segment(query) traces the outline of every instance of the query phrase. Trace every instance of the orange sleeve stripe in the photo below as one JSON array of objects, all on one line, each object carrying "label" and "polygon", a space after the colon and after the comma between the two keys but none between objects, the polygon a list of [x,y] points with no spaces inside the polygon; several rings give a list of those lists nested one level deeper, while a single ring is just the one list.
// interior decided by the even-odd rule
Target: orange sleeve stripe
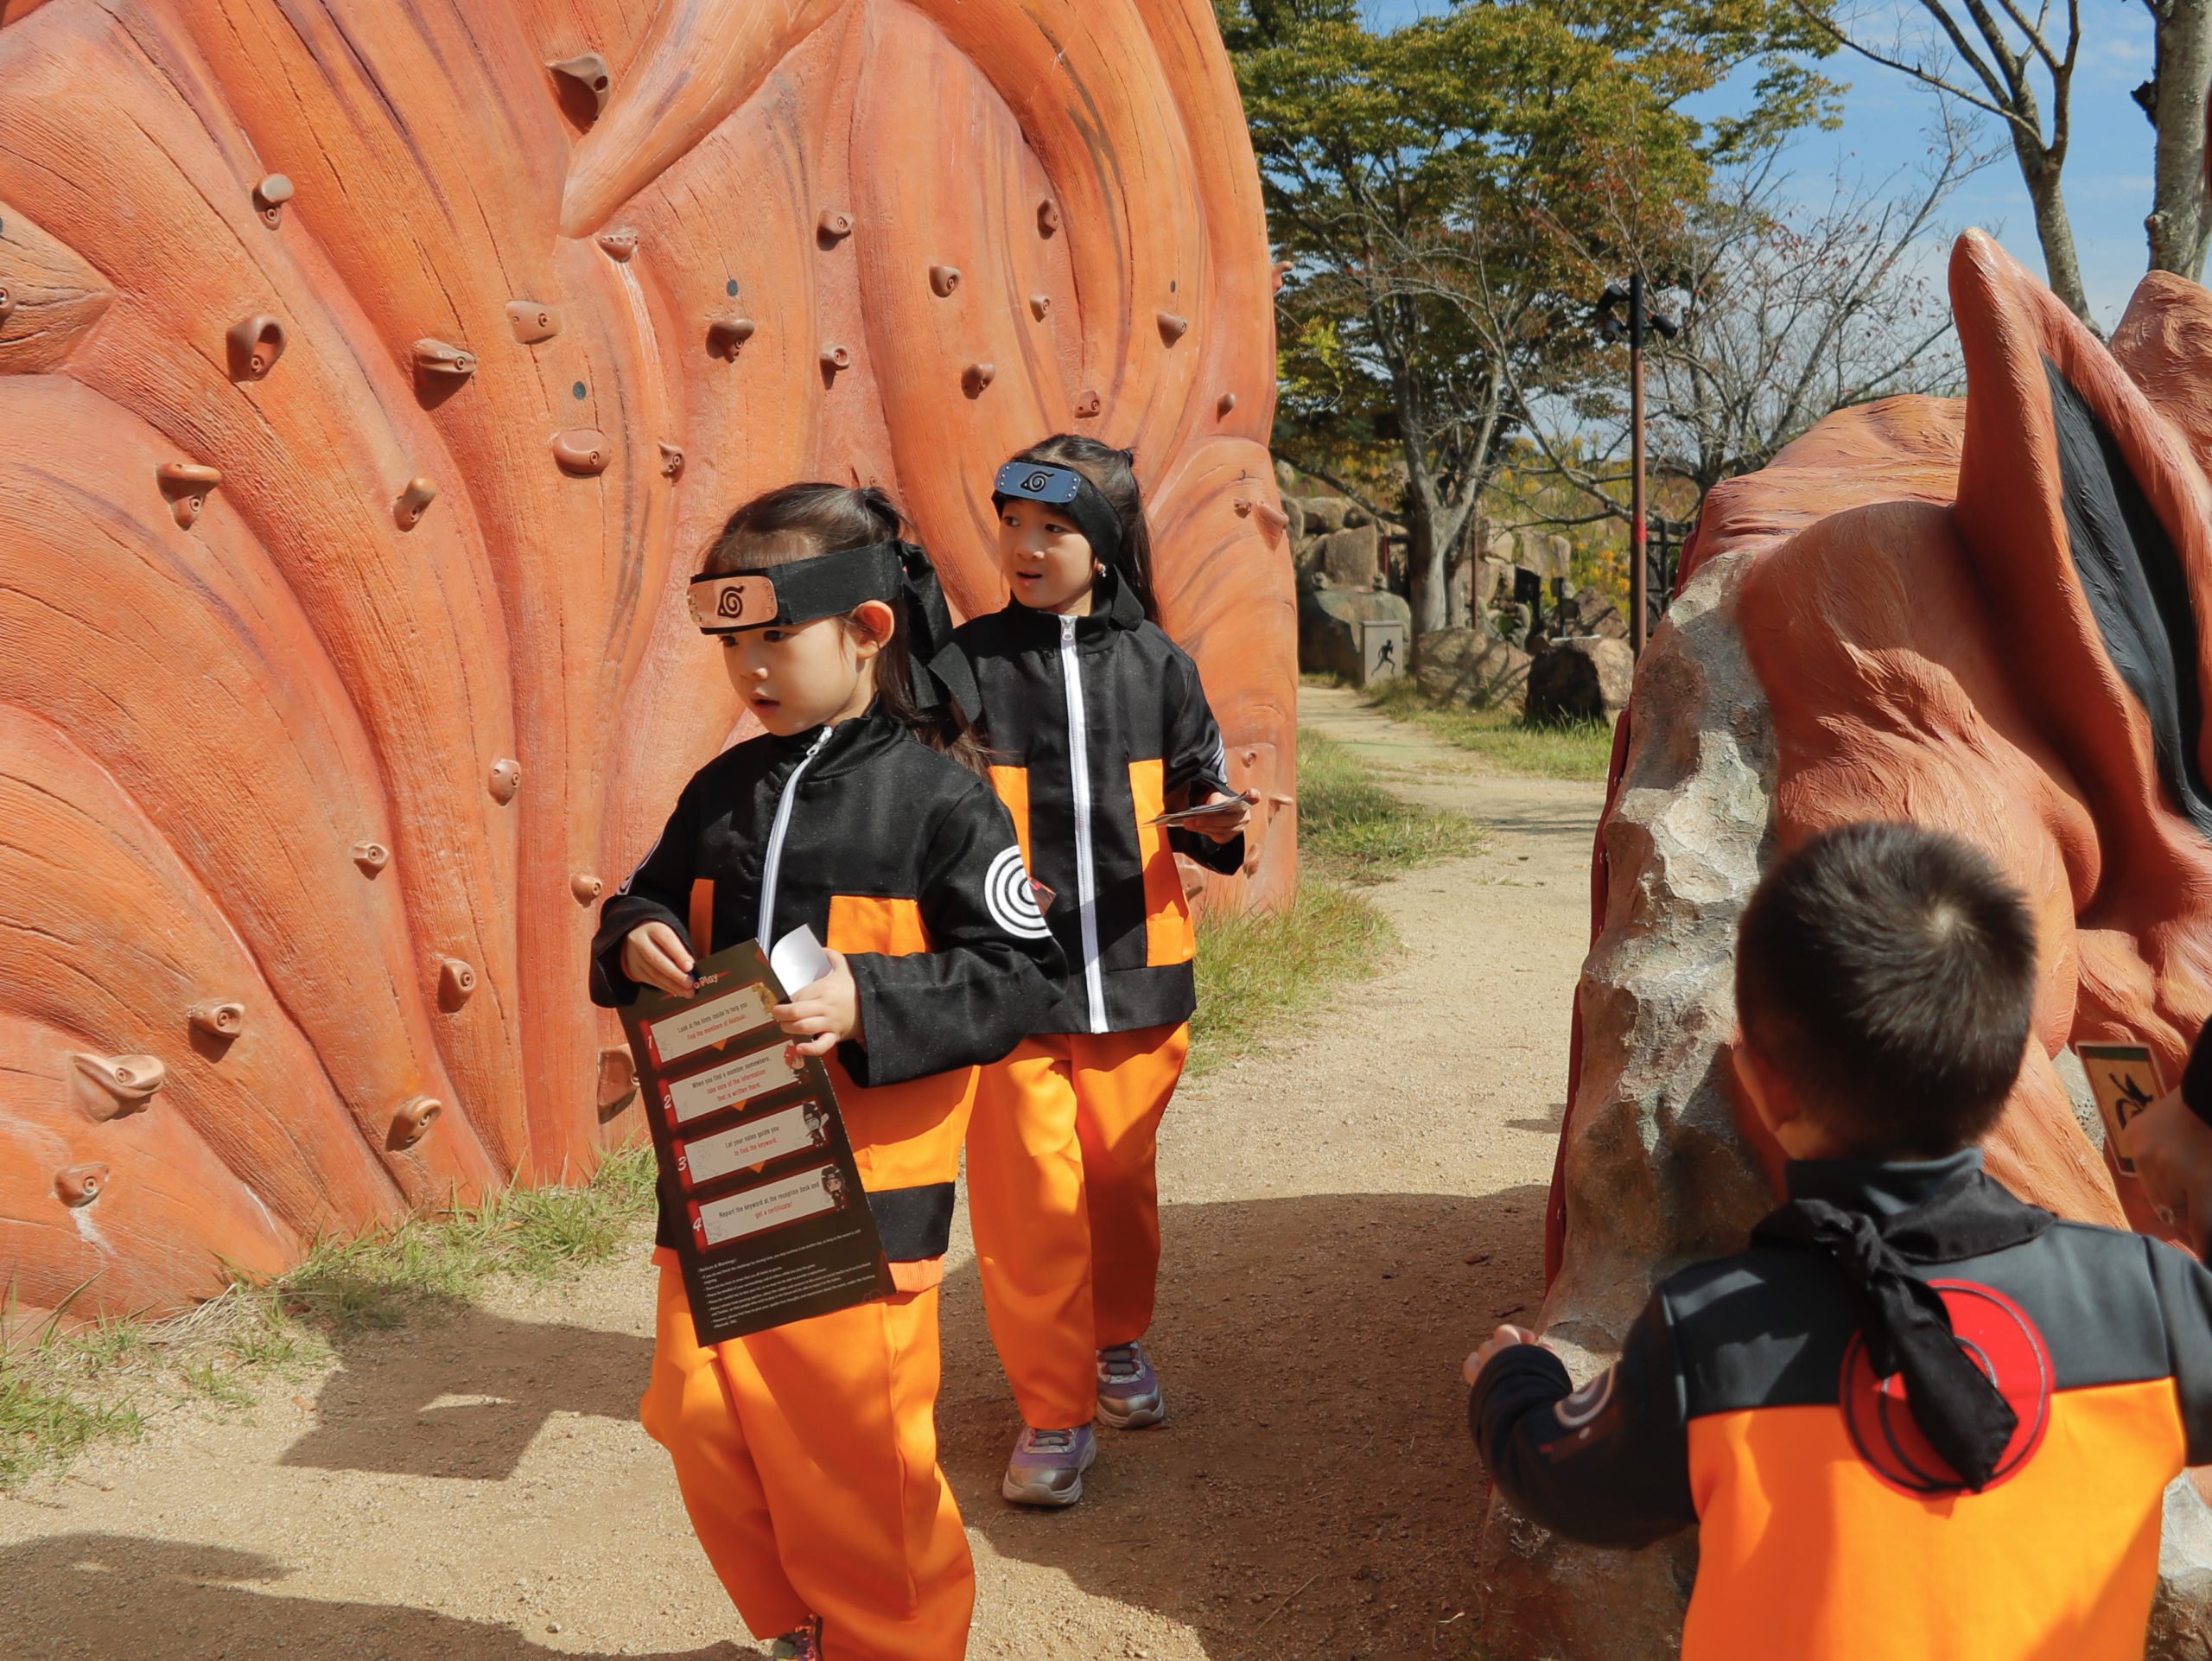
[{"label": "orange sleeve stripe", "polygon": [[1147,966],[1166,966],[1190,961],[1195,955],[1195,937],[1187,901],[1165,829],[1147,823],[1166,810],[1164,761],[1155,759],[1129,763],[1128,774],[1145,894]]},{"label": "orange sleeve stripe", "polygon": [[825,945],[837,952],[901,956],[926,951],[931,948],[917,900],[839,894],[831,896]]},{"label": "orange sleeve stripe", "polygon": [[1025,869],[1033,876],[1036,869],[1032,852],[1028,772],[1025,767],[993,766],[988,768],[990,782],[1013,820]]},{"label": "orange sleeve stripe", "polygon": [[713,938],[714,882],[713,879],[695,879],[690,890],[688,910],[687,926],[695,958],[703,958],[711,954],[715,948]]}]

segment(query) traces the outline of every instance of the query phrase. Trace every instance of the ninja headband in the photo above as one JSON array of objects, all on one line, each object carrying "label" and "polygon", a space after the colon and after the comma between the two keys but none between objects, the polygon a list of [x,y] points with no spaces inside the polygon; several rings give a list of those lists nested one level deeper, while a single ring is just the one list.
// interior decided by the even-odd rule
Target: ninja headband
[{"label": "ninja headband", "polygon": [[1118,568],[1122,539],[1120,519],[1097,487],[1087,478],[1074,470],[1038,462],[1014,461],[1003,466],[995,479],[994,503],[1010,498],[1029,499],[1060,511],[1089,541],[1096,558],[1109,568]]},{"label": "ninja headband", "polygon": [[827,617],[847,615],[866,601],[877,601],[904,609],[911,667],[910,685],[917,708],[930,711],[949,703],[971,720],[982,706],[967,658],[953,642],[950,615],[928,554],[916,544],[894,541],[821,555],[760,571],[728,576],[701,575],[691,579],[688,600],[694,621],[703,633],[717,636],[770,626],[793,627]]}]

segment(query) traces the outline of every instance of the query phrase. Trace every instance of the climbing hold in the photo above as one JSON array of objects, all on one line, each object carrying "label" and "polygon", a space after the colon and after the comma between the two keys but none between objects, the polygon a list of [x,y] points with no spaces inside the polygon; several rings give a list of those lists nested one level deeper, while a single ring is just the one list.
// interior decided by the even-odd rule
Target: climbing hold
[{"label": "climbing hold", "polygon": [[439,980],[439,1000],[441,1007],[448,1012],[456,1011],[465,1004],[476,988],[477,974],[472,965],[459,958],[448,958],[441,961]]},{"label": "climbing hold", "polygon": [[634,1060],[626,1045],[603,1047],[600,1054],[597,1098],[601,1121],[610,1118],[627,1106],[639,1094],[639,1083]]},{"label": "climbing hold", "polygon": [[1049,238],[1056,232],[1060,224],[1059,210],[1052,199],[1046,197],[1039,201],[1036,213],[1036,221],[1040,236]]},{"label": "climbing hold", "polygon": [[627,262],[635,251],[639,239],[636,232],[628,230],[604,232],[597,239],[598,244],[610,257],[620,262]]},{"label": "climbing hold", "polygon": [[611,87],[610,72],[604,58],[599,53],[588,52],[567,59],[548,62],[546,67],[556,78],[556,88],[569,96],[563,102],[575,101],[580,112],[588,105],[592,121],[604,111]]},{"label": "climbing hold", "polygon": [[16,302],[8,289],[0,285],[0,326],[3,326],[16,308]]},{"label": "climbing hold", "polygon": [[850,366],[851,358],[849,349],[841,345],[827,345],[823,347],[819,357],[826,372],[842,371]]},{"label": "climbing hold", "polygon": [[109,1179],[110,1168],[105,1163],[86,1163],[66,1168],[57,1173],[54,1181],[54,1193],[64,1205],[73,1209],[89,1206],[99,1197]]},{"label": "climbing hold", "polygon": [[221,474],[214,468],[188,462],[168,462],[156,467],[157,481],[164,498],[171,503],[173,515],[180,526],[189,529],[194,523],[208,495],[221,482]]},{"label": "climbing hold", "polygon": [[1278,538],[1287,529],[1289,522],[1287,515],[1279,507],[1262,500],[1255,503],[1252,510],[1253,513],[1266,528],[1271,538]]},{"label": "climbing hold", "polygon": [[1166,344],[1173,346],[1186,333],[1190,326],[1188,319],[1181,315],[1163,310],[1156,313],[1156,319],[1160,334]]},{"label": "climbing hold", "polygon": [[562,317],[558,309],[533,301],[518,300],[508,302],[505,309],[512,330],[518,342],[527,345],[538,343],[558,335],[562,330]]},{"label": "climbing hold", "polygon": [[389,863],[391,857],[390,850],[385,844],[372,840],[365,840],[353,843],[350,850],[350,856],[365,875],[373,877]]},{"label": "climbing hold", "polygon": [[394,1114],[388,1133],[386,1145],[389,1150],[400,1151],[410,1148],[423,1138],[443,1111],[442,1104],[435,1098],[417,1095],[402,1104]]},{"label": "climbing hold", "polygon": [[1254,503],[1251,498],[1240,496],[1232,500],[1233,511],[1240,517],[1248,517],[1253,510]]},{"label": "climbing hold", "polygon": [[1079,418],[1093,418],[1100,414],[1103,404],[1101,395],[1096,390],[1086,390],[1078,395],[1073,405],[1073,413]]},{"label": "climbing hold", "polygon": [[518,791],[523,777],[518,761],[503,757],[494,761],[488,773],[488,788],[495,801],[503,806],[511,802]]},{"label": "climbing hold", "polygon": [[394,506],[394,519],[399,529],[408,531],[419,524],[428,506],[438,493],[435,483],[428,478],[418,476],[410,480],[396,500]]},{"label": "climbing hold", "polygon": [[551,442],[556,461],[563,471],[575,476],[593,477],[604,471],[610,459],[610,448],[603,433],[597,429],[577,429],[556,434]]},{"label": "climbing hold", "polygon": [[824,208],[817,219],[817,234],[824,243],[834,243],[849,236],[854,229],[850,214],[847,212],[834,208]]},{"label": "climbing hold", "polygon": [[1233,391],[1226,391],[1220,395],[1217,404],[1217,416],[1224,417],[1233,411],[1236,406],[1238,401],[1236,393]]},{"label": "climbing hold", "polygon": [[1292,262],[1285,260],[1274,263],[1272,268],[1273,292],[1280,293],[1284,286],[1287,276],[1292,268]]},{"label": "climbing hold", "polygon": [[949,296],[957,289],[961,277],[961,272],[957,268],[942,264],[929,267],[929,280],[932,291],[940,297]]},{"label": "climbing hold", "polygon": [[726,286],[726,294],[731,297],[736,297],[740,292],[740,286],[738,281],[734,277],[731,277],[727,280]]},{"label": "climbing hold", "polygon": [[265,377],[283,353],[286,344],[285,328],[276,318],[263,314],[241,320],[231,327],[226,334],[231,377],[235,381],[260,380]]},{"label": "climbing hold", "polygon": [[423,377],[452,380],[457,383],[473,376],[478,367],[476,355],[466,349],[431,337],[425,337],[416,341],[411,351],[415,370]]},{"label": "climbing hold", "polygon": [[577,873],[571,876],[570,893],[579,905],[588,906],[594,902],[601,893],[603,885],[600,878],[588,873]]},{"label": "climbing hold", "polygon": [[1051,307],[1051,296],[1047,294],[1040,292],[1030,295],[1028,302],[1033,316],[1038,321],[1045,319]]},{"label": "climbing hold", "polygon": [[969,398],[975,398],[990,385],[995,375],[995,365],[989,362],[978,362],[969,365],[963,373],[963,391]]},{"label": "climbing hold", "polygon": [[295,186],[289,177],[282,174],[271,174],[263,178],[253,189],[252,200],[265,224],[273,229],[280,226],[283,207],[295,196]]},{"label": "climbing hold", "polygon": [[187,1012],[192,1028],[211,1036],[225,1039],[235,1038],[242,1029],[245,1011],[243,1004],[234,1000],[210,999],[194,1003]]},{"label": "climbing hold", "polygon": [[588,386],[584,381],[579,380],[572,384],[572,397],[578,401],[584,401],[588,396]]},{"label": "climbing hold", "polygon": [[707,339],[709,353],[731,361],[736,360],[744,345],[755,333],[756,324],[747,317],[715,321],[709,325]]},{"label": "climbing hold", "polygon": [[70,1053],[76,1077],[78,1100],[90,1117],[99,1122],[143,1110],[151,1096],[159,1091],[166,1081],[166,1065],[151,1054],[136,1053],[106,1057],[83,1053]]},{"label": "climbing hold", "polygon": [[684,464],[684,454],[680,447],[665,442],[659,442],[658,448],[662,458],[661,469],[663,475],[672,481],[680,478]]}]

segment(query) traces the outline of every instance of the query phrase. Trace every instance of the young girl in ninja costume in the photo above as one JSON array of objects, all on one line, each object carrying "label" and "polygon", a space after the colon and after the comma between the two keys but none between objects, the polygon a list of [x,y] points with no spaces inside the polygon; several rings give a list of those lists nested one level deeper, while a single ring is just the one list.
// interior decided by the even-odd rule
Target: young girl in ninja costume
[{"label": "young girl in ninja costume", "polygon": [[1003,1056],[1046,1015],[1063,964],[1034,899],[1008,815],[983,778],[961,712],[976,697],[927,556],[899,540],[899,516],[882,492],[802,483],[769,493],[733,513],[692,585],[694,618],[721,639],[730,682],[767,731],[718,755],[686,785],[658,843],[603,910],[592,954],[594,1001],[626,1004],[644,983],[688,996],[696,957],[751,938],[766,946],[803,923],[827,945],[830,971],[773,1011],[795,1050],[825,1059],[897,1289],[893,1296],[711,1346],[699,1345],[672,1249],[677,1213],[662,1200],[657,1346],[640,1419],[669,1454],[702,1545],[753,1633],[801,1661],[957,1661],[964,1652],[975,1594],[972,1562],[953,1496],[938,1464],[934,1407],[939,1380],[938,1301],[961,1143],[974,1103],[977,1065]]},{"label": "young girl in ninja costume", "polygon": [[[1020,453],[996,477],[1000,558],[1012,601],[957,632],[981,690],[992,781],[1009,809],[1070,970],[1058,1005],[1006,1060],[984,1069],[968,1154],[970,1213],[988,1322],[1025,1422],[1001,1483],[1009,1501],[1046,1507],[1075,1504],[1096,1452],[1092,1419],[1121,1429],[1164,1422],[1165,1395],[1141,1341],[1152,1321],[1160,1251],[1155,1169],[1156,1131],[1185,1060],[1194,999],[1192,920],[1174,854],[1225,875],[1241,868],[1249,799],[1230,790],[1222,738],[1192,660],[1157,625],[1148,532],[1129,455],[1089,438],[1062,435]],[[1152,824],[1163,811],[1212,804],[1219,809],[1187,828]]]}]

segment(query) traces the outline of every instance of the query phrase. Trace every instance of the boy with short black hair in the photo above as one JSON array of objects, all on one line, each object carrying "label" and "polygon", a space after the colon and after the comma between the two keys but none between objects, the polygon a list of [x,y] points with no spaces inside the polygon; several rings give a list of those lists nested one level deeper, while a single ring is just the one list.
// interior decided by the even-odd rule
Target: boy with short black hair
[{"label": "boy with short black hair", "polygon": [[2157,1574],[2163,1490],[2184,1466],[2212,1461],[2212,1275],[2178,1251],[2138,1236],[2064,1222],[2015,1199],[1983,1173],[1976,1142],[1999,1119],[2028,1041],[2036,977],[2033,924],[2024,900],[1980,854],[1956,840],[1900,824],[1859,824],[1817,836],[1770,871],[1739,930],[1736,1076],[1744,1098],[1788,1155],[1788,1202],[1757,1226],[1745,1253],[1683,1270],[1656,1289],[1611,1370],[1574,1391],[1560,1361],[1522,1328],[1502,1327],[1468,1362],[1471,1424],[1494,1479],[1534,1521],[1586,1543],[1636,1548],[1695,1523],[1700,1562],[1683,1633],[1682,1661],[1752,1656],[2094,1661],[2140,1655]]}]

